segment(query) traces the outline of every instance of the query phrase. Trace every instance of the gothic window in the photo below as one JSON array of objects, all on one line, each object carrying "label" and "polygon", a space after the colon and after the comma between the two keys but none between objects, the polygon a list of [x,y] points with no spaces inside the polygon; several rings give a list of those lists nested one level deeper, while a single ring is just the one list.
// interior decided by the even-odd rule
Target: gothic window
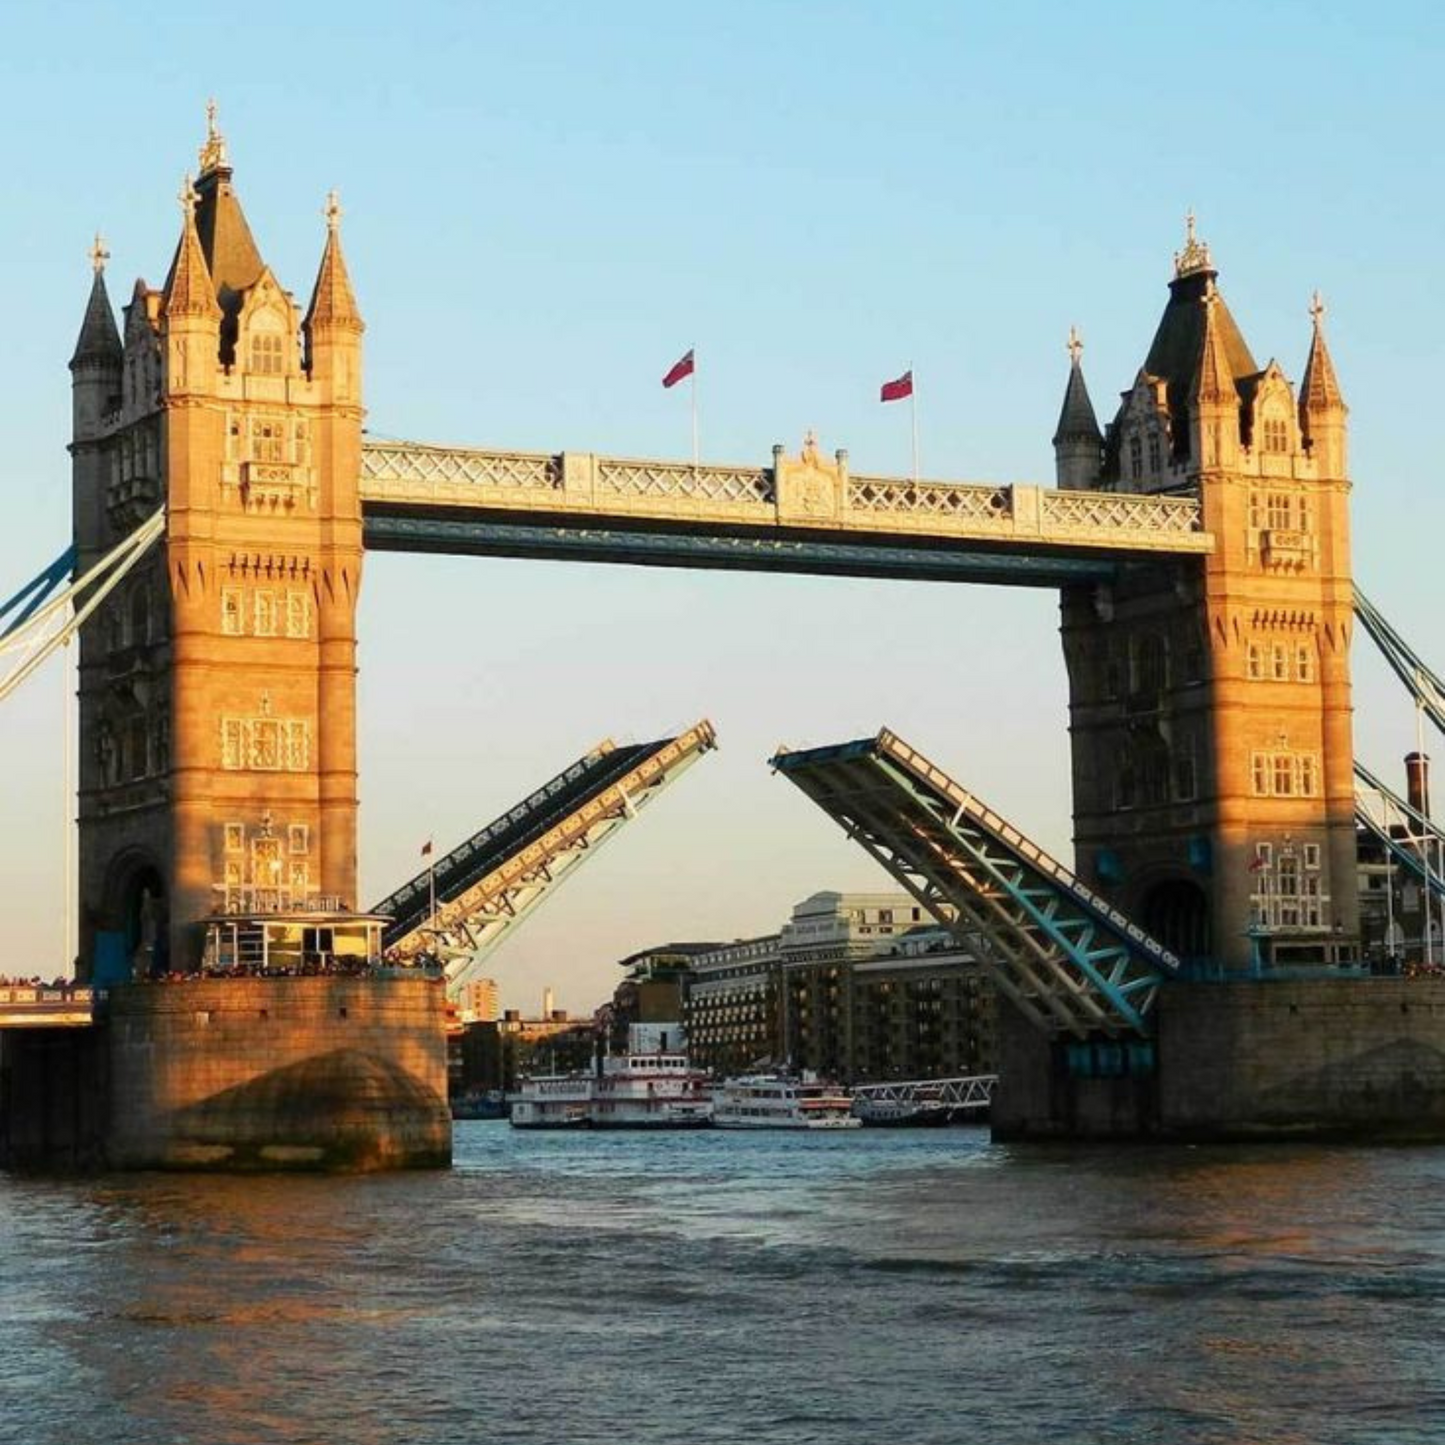
[{"label": "gothic window", "polygon": [[310,597],[305,591],[291,590],[286,593],[286,635],[290,638],[307,638],[310,633]]},{"label": "gothic window", "polygon": [[293,902],[299,902],[305,900],[309,892],[309,868],[306,860],[292,860],[290,864],[290,874],[289,879]]},{"label": "gothic window", "polygon": [[303,720],[289,720],[286,724],[286,769],[293,771],[305,771],[309,765],[309,725]]},{"label": "gothic window", "polygon": [[1252,680],[1258,680],[1263,678],[1265,674],[1264,665],[1264,657],[1262,645],[1256,642],[1250,642],[1247,646],[1246,663],[1247,677]]},{"label": "gothic window", "polygon": [[1185,802],[1194,800],[1197,795],[1197,783],[1194,747],[1191,741],[1180,746],[1176,753],[1174,761],[1174,795],[1177,801]]},{"label": "gothic window", "polygon": [[284,369],[284,338],[278,334],[259,333],[251,335],[250,344],[250,371],[260,375],[281,375]]},{"label": "gothic window", "polygon": [[1284,753],[1278,753],[1273,756],[1273,782],[1272,791],[1275,796],[1289,796],[1294,792],[1295,770],[1291,757]]},{"label": "gothic window", "polygon": [[1167,647],[1163,638],[1156,634],[1148,633],[1136,638],[1132,657],[1133,671],[1131,692],[1147,696],[1155,696],[1165,688],[1168,682]]},{"label": "gothic window", "polygon": [[1130,475],[1133,480],[1140,480],[1142,473],[1142,442],[1140,436],[1136,433],[1129,438]]},{"label": "gothic window", "polygon": [[278,839],[262,835],[252,841],[252,881],[257,887],[275,888],[280,886],[282,878],[282,864]]},{"label": "gothic window", "polygon": [[1257,753],[1252,755],[1252,781],[1253,791],[1256,795],[1267,796],[1270,790],[1270,760],[1267,754]]},{"label": "gothic window", "polygon": [[251,767],[256,770],[271,771],[282,769],[281,733],[281,721],[275,718],[263,718],[251,719]]},{"label": "gothic window", "polygon": [[1274,492],[1266,495],[1266,524],[1270,530],[1292,530],[1294,526],[1294,516],[1293,499],[1290,494]]},{"label": "gothic window", "polygon": [[221,588],[221,631],[227,635],[240,635],[244,634],[243,594],[240,588]]},{"label": "gothic window", "polygon": [[254,634],[260,637],[273,637],[278,635],[278,600],[273,590],[261,588],[256,591],[254,599]]},{"label": "gothic window", "polygon": [[1289,449],[1288,423],[1283,417],[1267,416],[1264,421],[1264,451],[1273,454],[1286,454]]},{"label": "gothic window", "polygon": [[1281,643],[1274,643],[1271,647],[1271,678],[1276,681],[1289,681],[1289,657],[1287,647]]},{"label": "gothic window", "polygon": [[226,822],[224,826],[224,848],[227,853],[236,853],[244,851],[245,831],[245,823],[237,822]]},{"label": "gothic window", "polygon": [[1148,463],[1151,474],[1157,474],[1161,469],[1161,444],[1159,434],[1151,433],[1148,438]]},{"label": "gothic window", "polygon": [[1296,675],[1299,681],[1308,683],[1314,681],[1315,676],[1314,655],[1312,647],[1308,644],[1300,644],[1296,649]]},{"label": "gothic window", "polygon": [[1303,856],[1304,866],[1309,870],[1319,870],[1321,857],[1320,845],[1316,843],[1308,843],[1303,846]]},{"label": "gothic window", "polygon": [[228,770],[238,770],[247,766],[245,745],[246,741],[246,731],[244,719],[227,718],[222,720],[222,768]]},{"label": "gothic window", "polygon": [[298,855],[308,854],[309,848],[309,829],[307,824],[291,824],[288,828],[288,849],[290,853]]},{"label": "gothic window", "polygon": [[252,459],[258,463],[275,464],[284,463],[285,457],[284,424],[277,420],[257,420],[252,423]]},{"label": "gothic window", "polygon": [[1264,526],[1265,513],[1264,502],[1262,494],[1253,490],[1249,495],[1248,512],[1248,526],[1254,530],[1261,530]]},{"label": "gothic window", "polygon": [[138,584],[132,592],[130,600],[130,624],[131,640],[134,645],[142,645],[149,640],[149,598],[145,584]]},{"label": "gothic window", "polygon": [[1302,754],[1298,756],[1298,772],[1299,792],[1302,796],[1311,797],[1317,794],[1317,763],[1315,757],[1311,754]]}]

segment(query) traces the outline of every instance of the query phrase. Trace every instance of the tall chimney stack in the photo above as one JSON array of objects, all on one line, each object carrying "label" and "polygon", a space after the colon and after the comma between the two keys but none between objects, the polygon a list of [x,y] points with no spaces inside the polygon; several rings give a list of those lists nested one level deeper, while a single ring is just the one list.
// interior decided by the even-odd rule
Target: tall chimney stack
[{"label": "tall chimney stack", "polygon": [[1428,819],[1430,815],[1429,794],[1429,774],[1430,760],[1428,755],[1417,751],[1413,751],[1405,756],[1407,784],[1407,800],[1411,808]]}]

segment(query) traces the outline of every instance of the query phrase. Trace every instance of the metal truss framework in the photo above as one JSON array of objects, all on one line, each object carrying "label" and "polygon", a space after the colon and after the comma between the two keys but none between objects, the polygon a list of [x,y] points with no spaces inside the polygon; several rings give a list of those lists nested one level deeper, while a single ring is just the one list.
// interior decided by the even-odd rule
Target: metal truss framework
[{"label": "metal truss framework", "polygon": [[862,1098],[877,1102],[908,1104],[922,1098],[947,1105],[956,1110],[982,1111],[989,1107],[998,1081],[997,1074],[989,1074],[936,1080],[926,1080],[857,1085],[851,1091],[855,1099]]},{"label": "metal truss framework", "polygon": [[570,557],[637,564],[739,568],[1049,586],[1111,578],[1120,562],[1138,557],[1203,555],[1213,548],[1198,498],[1059,491],[1034,485],[974,484],[849,475],[845,452],[833,462],[791,462],[775,447],[773,467],[699,465],[602,457],[591,453],[521,453],[372,440],[363,444],[361,490],[367,544],[374,548],[521,556]]},{"label": "metal truss framework", "polygon": [[1437,729],[1445,733],[1445,683],[1406,642],[1357,586],[1354,593],[1354,608],[1356,615],[1399,678]]},{"label": "metal truss framework", "polygon": [[480,968],[484,960],[550,893],[691,764],[717,744],[713,726],[705,719],[676,737],[619,748],[608,739],[370,911],[394,918],[383,939],[387,960],[405,965],[431,959],[442,963],[450,991],[457,992]]},{"label": "metal truss framework", "polygon": [[1356,794],[1356,817],[1359,824],[1388,850],[1393,859],[1424,884],[1435,897],[1445,898],[1445,830],[1390,789],[1360,762],[1355,763],[1355,773],[1360,785]]},{"label": "metal truss framework", "polygon": [[1075,1035],[1147,1033],[1150,1010],[1161,982],[1181,972],[1180,960],[900,738],[884,728],[876,738],[804,751],[779,750],[771,764],[830,815],[914,896],[961,938],[975,931],[984,937],[997,983],[1035,1026],[1049,1033]]}]

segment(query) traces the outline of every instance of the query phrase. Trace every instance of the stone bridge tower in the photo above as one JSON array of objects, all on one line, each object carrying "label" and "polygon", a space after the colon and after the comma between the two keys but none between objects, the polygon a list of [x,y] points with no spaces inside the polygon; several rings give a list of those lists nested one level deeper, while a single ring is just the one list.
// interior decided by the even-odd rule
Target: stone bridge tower
[{"label": "stone bridge tower", "polygon": [[1070,680],[1076,852],[1079,874],[1182,954],[1247,968],[1257,946],[1278,961],[1328,961],[1350,954],[1358,943],[1350,661],[1353,597],[1348,518],[1347,413],[1326,343],[1318,297],[1312,308],[1313,334],[1298,397],[1276,361],[1258,367],[1216,284],[1217,272],[1191,220],[1164,312],[1143,366],[1104,435],[1099,430],[1081,371],[1077,341],[1055,443],[1059,486],[1139,493],[1196,493],[1217,547],[1202,563],[1131,564],[1112,587],[1064,589],[1061,633]]},{"label": "stone bridge tower", "polygon": [[93,288],[73,360],[73,506],[82,569],[164,503],[169,511],[165,543],[126,579],[82,635],[80,669],[80,975],[116,978],[198,965],[205,918],[226,910],[349,910],[356,906],[355,612],[363,558],[359,496],[362,324],[343,260],[335,198],[326,207],[327,234],[316,284],[305,317],[261,257],[232,184],[232,171],[212,108],[197,181],[182,186],[180,242],[161,290],[137,281],[118,331],[108,300],[98,244]]}]

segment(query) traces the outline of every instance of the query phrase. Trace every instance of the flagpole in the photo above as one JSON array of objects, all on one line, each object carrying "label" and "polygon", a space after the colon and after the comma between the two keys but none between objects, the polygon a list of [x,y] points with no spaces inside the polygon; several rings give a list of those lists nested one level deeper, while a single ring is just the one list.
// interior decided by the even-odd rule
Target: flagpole
[{"label": "flagpole", "polygon": [[917,395],[917,380],[913,362],[909,363],[909,373],[911,382],[909,395],[910,399],[912,442],[912,479],[916,485],[919,478],[919,455],[916,399]]},{"label": "flagpole", "polygon": [[692,351],[693,359],[693,365],[690,377],[691,385],[691,410],[693,465],[694,472],[698,470],[699,464],[699,434],[697,392],[697,366],[694,346]]}]

